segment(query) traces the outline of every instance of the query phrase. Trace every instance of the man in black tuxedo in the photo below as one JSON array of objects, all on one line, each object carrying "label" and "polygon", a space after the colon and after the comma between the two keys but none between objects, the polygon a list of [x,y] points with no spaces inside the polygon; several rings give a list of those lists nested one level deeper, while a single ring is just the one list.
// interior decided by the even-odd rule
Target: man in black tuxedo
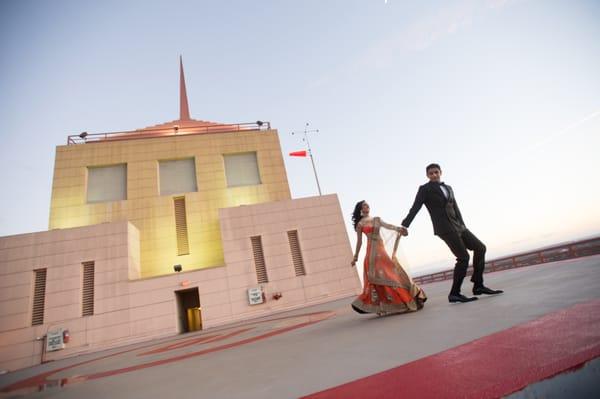
[{"label": "man in black tuxedo", "polygon": [[456,257],[456,262],[454,270],[452,287],[448,298],[449,302],[469,302],[477,299],[477,297],[467,297],[461,294],[461,286],[467,271],[469,260],[468,249],[473,251],[473,266],[474,270],[471,280],[474,284],[473,291],[474,295],[488,294],[487,295],[499,294],[504,291],[491,289],[483,285],[483,275],[485,264],[485,258],[486,246],[472,233],[466,227],[456,202],[452,188],[441,181],[442,170],[438,164],[432,163],[426,167],[426,172],[429,182],[420,186],[414,202],[407,216],[402,222],[401,230],[404,235],[408,235],[408,228],[424,203],[428,210],[433,224],[434,234],[440,237],[447,245]]}]

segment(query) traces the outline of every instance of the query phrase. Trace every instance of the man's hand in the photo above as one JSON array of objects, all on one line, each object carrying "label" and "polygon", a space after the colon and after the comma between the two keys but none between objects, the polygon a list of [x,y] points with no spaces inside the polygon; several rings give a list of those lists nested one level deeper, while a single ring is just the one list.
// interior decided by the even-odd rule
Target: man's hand
[{"label": "man's hand", "polygon": [[408,235],[408,231],[404,226],[400,226],[399,231],[402,236],[406,236]]}]

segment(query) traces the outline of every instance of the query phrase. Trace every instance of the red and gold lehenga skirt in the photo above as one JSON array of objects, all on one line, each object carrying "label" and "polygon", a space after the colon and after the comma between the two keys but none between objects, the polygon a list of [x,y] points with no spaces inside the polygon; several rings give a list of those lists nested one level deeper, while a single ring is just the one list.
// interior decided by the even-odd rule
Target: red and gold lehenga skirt
[{"label": "red and gold lehenga skirt", "polygon": [[364,262],[364,285],[362,293],[353,301],[352,308],[359,313],[375,313],[379,315],[384,315],[398,313],[412,312],[422,309],[427,298],[424,292],[407,274],[393,253],[391,259],[386,250],[379,231],[380,226],[377,221],[374,226],[363,226],[362,231],[367,237],[367,251]]}]

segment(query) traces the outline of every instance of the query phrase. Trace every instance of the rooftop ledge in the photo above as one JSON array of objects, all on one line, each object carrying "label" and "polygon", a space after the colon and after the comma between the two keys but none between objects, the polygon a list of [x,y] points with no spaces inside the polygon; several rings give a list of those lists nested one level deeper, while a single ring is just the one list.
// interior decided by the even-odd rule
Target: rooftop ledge
[{"label": "rooftop ledge", "polygon": [[240,131],[267,130],[271,129],[270,122],[259,121],[246,123],[226,124],[194,120],[177,120],[164,124],[137,130],[116,132],[96,133],[91,133],[83,132],[77,135],[69,135],[67,141],[67,145],[85,144],[109,141],[128,140],[148,138],[177,136],[206,134],[235,132]]}]

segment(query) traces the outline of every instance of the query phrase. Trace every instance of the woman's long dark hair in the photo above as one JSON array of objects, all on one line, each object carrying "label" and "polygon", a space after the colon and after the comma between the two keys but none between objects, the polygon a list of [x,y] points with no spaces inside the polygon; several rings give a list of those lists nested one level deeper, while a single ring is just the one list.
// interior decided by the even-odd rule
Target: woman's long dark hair
[{"label": "woman's long dark hair", "polygon": [[365,200],[363,200],[358,202],[355,206],[352,216],[352,220],[355,231],[357,226],[362,217],[361,213],[363,204],[365,203]]}]

